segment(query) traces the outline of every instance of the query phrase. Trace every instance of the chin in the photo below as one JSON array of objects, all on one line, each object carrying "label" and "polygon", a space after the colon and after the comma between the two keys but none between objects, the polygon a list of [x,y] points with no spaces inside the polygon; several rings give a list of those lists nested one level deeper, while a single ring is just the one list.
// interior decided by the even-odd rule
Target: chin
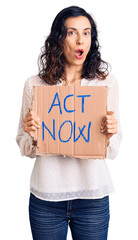
[{"label": "chin", "polygon": [[80,66],[84,64],[84,61],[76,63],[73,64],[73,63],[70,65],[79,66]]}]

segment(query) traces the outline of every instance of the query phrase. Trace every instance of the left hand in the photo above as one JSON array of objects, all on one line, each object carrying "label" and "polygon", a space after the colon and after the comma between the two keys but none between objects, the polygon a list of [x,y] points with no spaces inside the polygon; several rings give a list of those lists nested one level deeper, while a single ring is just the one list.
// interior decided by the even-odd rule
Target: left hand
[{"label": "left hand", "polygon": [[107,135],[107,139],[109,140],[112,136],[118,132],[118,123],[117,119],[114,118],[113,113],[115,112],[111,111],[107,111],[107,115],[102,119],[101,128],[101,133],[103,133]]}]

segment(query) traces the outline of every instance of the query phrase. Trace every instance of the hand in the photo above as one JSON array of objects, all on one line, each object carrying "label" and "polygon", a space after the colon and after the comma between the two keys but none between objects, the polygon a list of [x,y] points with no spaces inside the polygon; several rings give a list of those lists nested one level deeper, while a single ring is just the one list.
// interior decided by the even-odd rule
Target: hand
[{"label": "hand", "polygon": [[101,128],[101,132],[107,135],[108,144],[109,146],[109,140],[112,136],[118,132],[118,121],[114,118],[113,113],[115,112],[111,111],[108,111],[106,116],[102,119]]},{"label": "hand", "polygon": [[23,120],[24,124],[24,130],[32,137],[33,137],[34,131],[38,128],[40,128],[41,122],[40,124],[40,120],[38,116],[36,116],[35,112],[31,110],[31,111],[28,112]]}]

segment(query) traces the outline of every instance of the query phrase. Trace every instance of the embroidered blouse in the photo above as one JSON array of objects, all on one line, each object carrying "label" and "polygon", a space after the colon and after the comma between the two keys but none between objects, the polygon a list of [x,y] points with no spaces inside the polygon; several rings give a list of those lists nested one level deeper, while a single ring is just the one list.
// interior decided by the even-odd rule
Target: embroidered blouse
[{"label": "embroidered blouse", "polygon": [[[108,86],[107,111],[114,111],[114,116],[118,121],[118,132],[111,137],[109,146],[107,148],[107,154],[105,159],[82,159],[60,155],[54,155],[50,154],[40,155],[39,156],[35,154],[36,148],[33,144],[31,136],[26,132],[24,130],[23,119],[28,112],[32,105],[33,89],[33,85],[47,85],[47,83],[41,79],[38,75],[34,75],[30,77],[25,81],[22,98],[22,103],[19,122],[17,132],[16,141],[19,146],[20,150],[22,156],[26,156],[30,158],[36,158],[30,179],[30,191],[37,197],[43,200],[54,201],[61,201],[75,199],[90,199],[101,198],[108,195],[114,191],[113,183],[107,166],[106,159],[115,159],[119,152],[120,143],[122,138],[122,133],[120,121],[119,106],[119,92],[118,81],[114,74],[109,73],[105,80],[99,80],[96,78],[90,81],[84,78],[81,81],[81,86]],[[59,86],[63,86],[63,82],[61,79],[61,83],[56,84]]]}]

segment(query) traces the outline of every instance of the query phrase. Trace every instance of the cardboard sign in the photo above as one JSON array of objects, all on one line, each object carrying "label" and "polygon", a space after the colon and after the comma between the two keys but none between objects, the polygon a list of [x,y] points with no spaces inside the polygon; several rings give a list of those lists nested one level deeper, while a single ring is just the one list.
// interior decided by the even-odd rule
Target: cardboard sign
[{"label": "cardboard sign", "polygon": [[49,154],[60,154],[84,159],[89,158],[98,158],[102,159],[105,158],[107,149],[107,138],[105,134],[101,133],[100,129],[101,125],[102,119],[107,113],[107,87],[105,86],[60,86],[33,86],[33,100],[32,109],[37,115],[41,121],[41,127],[34,132],[34,139],[37,140],[37,146],[36,155]]}]

